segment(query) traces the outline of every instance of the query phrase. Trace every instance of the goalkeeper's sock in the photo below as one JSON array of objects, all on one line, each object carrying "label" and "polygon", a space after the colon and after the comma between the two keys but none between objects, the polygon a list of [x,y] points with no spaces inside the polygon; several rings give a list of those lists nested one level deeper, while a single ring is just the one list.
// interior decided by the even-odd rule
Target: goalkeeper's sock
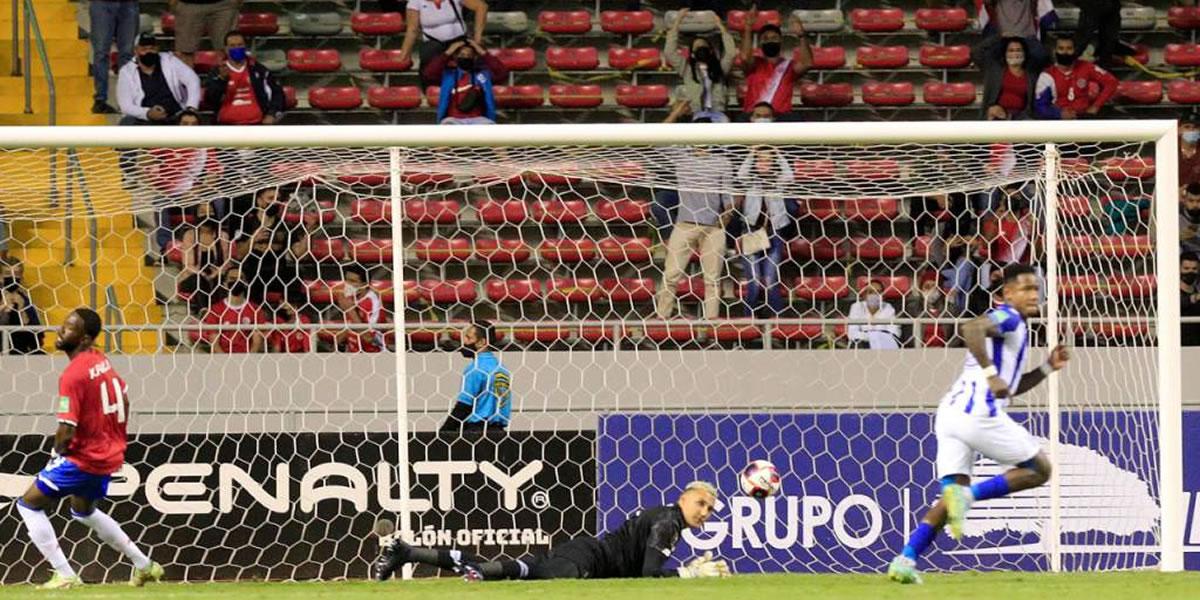
[{"label": "goalkeeper's sock", "polygon": [[475,557],[458,550],[449,550],[433,548],[425,548],[411,547],[409,556],[411,561],[425,564],[448,570],[455,570],[464,562],[477,562]]},{"label": "goalkeeper's sock", "polygon": [[928,547],[936,537],[938,529],[927,523],[922,520],[911,534],[908,541],[902,551],[902,555],[915,561]]},{"label": "goalkeeper's sock", "polygon": [[29,507],[19,498],[16,502],[17,509],[25,523],[31,540],[57,573],[63,577],[75,577],[76,573],[71,567],[57,540],[53,527],[45,513],[41,510]]},{"label": "goalkeeper's sock", "polygon": [[1010,491],[1009,485],[1003,474],[1000,474],[971,486],[971,492],[974,500],[984,500],[1006,496]]},{"label": "goalkeeper's sock", "polygon": [[131,560],[135,568],[140,570],[149,567],[151,563],[150,559],[138,548],[111,517],[96,508],[89,514],[80,514],[73,510],[71,512],[73,518],[77,521],[86,525],[96,532],[97,536],[111,547]]},{"label": "goalkeeper's sock", "polygon": [[476,565],[486,580],[506,579],[524,579],[528,578],[529,572],[528,566],[523,562],[519,560],[503,560],[499,561],[490,561]]}]

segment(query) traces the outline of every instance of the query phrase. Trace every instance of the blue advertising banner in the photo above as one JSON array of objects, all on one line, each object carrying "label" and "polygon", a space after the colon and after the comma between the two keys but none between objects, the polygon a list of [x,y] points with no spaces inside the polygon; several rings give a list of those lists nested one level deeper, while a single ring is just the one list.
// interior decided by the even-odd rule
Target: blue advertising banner
[{"label": "blue advertising banner", "polygon": [[[719,509],[704,529],[686,533],[675,554],[678,560],[709,550],[727,559],[736,572],[878,572],[885,569],[938,491],[932,413],[810,414],[608,415],[601,420],[597,438],[597,479],[598,531],[611,530],[640,508],[670,503],[689,480],[714,481],[721,493]],[[1058,468],[1062,474],[1061,542],[1065,569],[1104,569],[1150,567],[1157,564],[1156,534],[1158,529],[1156,416],[1146,412],[1096,412],[1064,416]],[[959,544],[942,535],[927,555],[929,569],[1048,569],[1042,536],[1049,512],[1049,489],[1041,488],[977,504],[968,519],[965,539]],[[1200,570],[1200,521],[1200,462],[1200,412],[1185,415],[1185,484],[1188,514],[1185,542],[1189,545],[1188,568]],[[782,494],[760,501],[738,494],[737,470],[756,458],[776,463],[783,476]],[[1037,435],[1045,435],[1046,415],[1011,414]],[[975,466],[976,479],[1001,473],[1006,467],[980,459]]]}]

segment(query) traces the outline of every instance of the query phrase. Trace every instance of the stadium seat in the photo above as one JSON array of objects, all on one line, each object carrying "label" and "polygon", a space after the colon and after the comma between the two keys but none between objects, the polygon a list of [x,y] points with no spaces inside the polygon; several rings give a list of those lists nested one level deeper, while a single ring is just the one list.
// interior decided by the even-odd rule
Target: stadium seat
[{"label": "stadium seat", "polygon": [[1093,213],[1090,198],[1086,196],[1064,195],[1059,196],[1059,211],[1063,216],[1074,219],[1091,217]]},{"label": "stadium seat", "polygon": [[919,61],[921,65],[931,68],[940,69],[956,69],[965,68],[971,64],[971,51],[968,45],[957,45],[945,46],[926,44],[919,49]]},{"label": "stadium seat", "polygon": [[317,73],[335,72],[341,69],[340,53],[335,49],[292,49],[287,52],[288,68],[296,72]]},{"label": "stadium seat", "polygon": [[599,57],[598,50],[594,47],[574,47],[570,48],[553,46],[546,50],[546,63],[549,68],[561,70],[596,70],[599,65]]},{"label": "stadium seat", "polygon": [[533,69],[537,64],[537,56],[535,50],[530,47],[516,47],[512,48],[497,48],[489,49],[488,52],[495,57],[510,71],[525,71]]},{"label": "stadium seat", "polygon": [[440,96],[440,86],[427,86],[425,89],[425,97],[427,105],[431,107],[438,107]]},{"label": "stadium seat", "polygon": [[861,68],[876,69],[893,69],[905,67],[909,62],[909,52],[907,46],[861,46],[857,49],[856,56],[857,63]]},{"label": "stadium seat", "polygon": [[811,49],[813,61],[812,69],[817,70],[831,70],[844,68],[846,63],[846,51],[844,47],[840,46],[812,46]]},{"label": "stadium seat", "polygon": [[665,85],[658,84],[640,85],[618,84],[616,88],[616,99],[618,104],[631,108],[661,108],[668,104],[670,97],[670,89]]},{"label": "stadium seat", "polygon": [[662,64],[661,51],[656,47],[632,48],[611,47],[607,54],[609,68],[620,70],[651,70],[658,69]]},{"label": "stadium seat", "polygon": [[468,238],[439,238],[418,239],[414,242],[413,249],[415,257],[421,261],[437,263],[458,262],[464,262],[470,259],[473,254],[472,241]]},{"label": "stadium seat", "polygon": [[935,323],[927,323],[922,326],[922,331],[921,344],[925,347],[939,348],[948,346],[944,328]]},{"label": "stadium seat", "polygon": [[864,84],[861,89],[863,101],[869,104],[877,106],[902,106],[912,104],[915,100],[912,82],[885,83],[872,81]]},{"label": "stadium seat", "polygon": [[510,302],[525,303],[536,303],[542,299],[542,282],[535,279],[489,279],[484,284],[485,294],[490,301],[498,303]]},{"label": "stadium seat", "polygon": [[[777,26],[781,26],[782,20],[779,11],[775,10],[759,10],[755,20],[751,25],[752,32],[758,33],[768,24]],[[729,10],[726,15],[726,21],[729,30],[733,32],[739,32],[743,31],[747,15],[747,11],[741,10]]]},{"label": "stadium seat", "polygon": [[652,12],[644,10],[632,11],[604,10],[600,14],[601,29],[605,32],[624,35],[638,35],[651,32],[654,28],[654,17]]},{"label": "stadium seat", "polygon": [[763,333],[759,327],[749,324],[725,323],[714,326],[710,330],[703,328],[700,330],[707,332],[710,339],[722,343],[747,343],[762,339]]},{"label": "stadium seat", "polygon": [[357,108],[362,105],[362,96],[359,88],[351,86],[344,86],[340,87],[314,87],[309,90],[309,103],[312,107],[324,110],[345,110]]},{"label": "stadium seat", "polygon": [[803,341],[809,341],[821,339],[824,335],[824,326],[817,324],[786,324],[773,327],[771,333],[771,337],[777,340],[786,342]]},{"label": "stadium seat", "polygon": [[923,235],[913,238],[911,253],[912,258],[924,261],[929,258],[931,248],[933,241],[932,236]]},{"label": "stadium seat", "polygon": [[891,301],[897,301],[902,300],[910,291],[912,287],[912,277],[904,276],[884,275],[886,276],[860,276],[856,278],[855,289],[862,290],[868,282],[877,282],[881,284],[883,288],[883,299]]},{"label": "stadium seat", "polygon": [[209,72],[218,67],[224,59],[224,55],[222,51],[208,50],[200,50],[194,53],[194,69],[197,74],[204,74]]},{"label": "stadium seat", "polygon": [[541,11],[538,16],[538,29],[546,33],[565,34],[582,34],[590,32],[592,28],[591,17],[589,12],[582,10],[574,11]]},{"label": "stadium seat", "polygon": [[931,32],[957,32],[965,30],[969,24],[968,14],[964,8],[921,8],[916,10],[915,17],[916,26],[920,29]]},{"label": "stadium seat", "polygon": [[421,281],[418,289],[420,297],[436,305],[457,304],[457,303],[470,304],[474,303],[478,296],[475,281],[470,279],[442,280],[428,279]]},{"label": "stadium seat", "polygon": [[587,217],[588,213],[587,201],[581,200],[538,200],[533,203],[531,213],[533,220],[542,223],[578,223]]},{"label": "stadium seat", "polygon": [[1157,291],[1156,275],[1152,274],[1137,275],[1123,274],[1114,274],[1108,277],[1107,290],[1109,295],[1116,298],[1129,298],[1151,296]]},{"label": "stadium seat", "polygon": [[598,240],[597,246],[601,259],[607,262],[615,264],[638,263],[650,262],[651,258],[652,243],[649,237],[609,237]]},{"label": "stadium seat", "polygon": [[1091,167],[1089,159],[1082,157],[1064,157],[1059,160],[1060,168],[1063,172],[1078,175],[1086,175],[1091,173]]},{"label": "stadium seat", "polygon": [[839,240],[834,240],[827,237],[821,237],[813,240],[802,238],[793,239],[789,243],[789,253],[792,259],[802,263],[812,260],[823,262],[839,260],[846,254],[845,245]]},{"label": "stadium seat", "polygon": [[388,36],[404,34],[405,29],[404,14],[400,12],[354,12],[351,16],[350,24],[353,32],[365,36]]},{"label": "stadium seat", "polygon": [[298,224],[302,222],[306,216],[315,215],[321,223],[329,223],[333,221],[335,217],[336,210],[333,202],[328,200],[321,200],[317,202],[317,210],[313,211],[304,211],[288,210],[284,213],[283,218],[284,222],[292,224]]},{"label": "stadium seat", "polygon": [[503,35],[525,33],[528,31],[529,21],[528,15],[523,11],[502,11],[488,10],[485,28],[485,33],[490,34],[498,34]]},{"label": "stadium seat", "polygon": [[236,30],[246,36],[267,36],[274,35],[278,32],[279,28],[278,18],[276,14],[268,12],[256,12],[252,13],[239,13]]},{"label": "stadium seat", "polygon": [[[834,161],[829,159],[797,159],[793,164],[793,169],[796,181],[802,181],[821,180],[832,179],[836,177],[836,165]],[[853,99],[853,90],[851,87],[850,92],[851,102]],[[844,96],[845,90],[843,87],[841,92]]]},{"label": "stadium seat", "polygon": [[541,344],[546,345],[569,339],[574,331],[574,327],[558,325],[539,325],[530,327],[514,327],[511,331],[514,340],[526,344]]},{"label": "stadium seat", "polygon": [[[333,302],[333,292],[345,285],[339,280],[305,280],[303,283],[310,302],[314,304],[329,304]],[[370,288],[380,295],[381,300],[386,306],[394,300],[394,281],[382,280],[376,280],[369,283]],[[412,304],[419,302],[422,298],[419,285],[414,281],[404,280],[403,285],[406,302]]]},{"label": "stadium seat", "polygon": [[574,263],[590,261],[597,256],[597,245],[595,241],[589,238],[560,238],[558,239],[546,239],[541,242],[538,247],[539,256],[546,261],[556,263]]},{"label": "stadium seat", "polygon": [[1200,104],[1200,82],[1189,80],[1175,80],[1167,83],[1166,90],[1167,98],[1172,102],[1179,104]]},{"label": "stadium seat", "polygon": [[845,26],[845,17],[841,10],[835,9],[807,10],[794,10],[793,14],[803,22],[807,33],[833,33],[842,31]]},{"label": "stadium seat", "polygon": [[1100,236],[1086,235],[1060,237],[1060,252],[1065,256],[1077,258],[1095,255],[1113,258],[1127,258],[1147,255],[1154,251],[1150,236],[1144,235],[1104,235]]},{"label": "stadium seat", "polygon": [[[673,323],[668,325],[651,325],[641,328],[643,337],[657,344],[668,342],[683,344],[694,341],[699,333],[699,327],[688,323]],[[626,328],[628,330],[637,328]]]},{"label": "stadium seat", "polygon": [[902,9],[896,8],[877,8],[871,9],[860,8],[849,11],[851,26],[857,31],[867,33],[890,32],[897,31],[904,28],[904,13]]},{"label": "stadium seat", "polygon": [[413,65],[411,57],[401,61],[402,50],[396,49],[382,49],[364,48],[359,51],[360,67],[365,70],[376,72],[401,72],[409,70]]},{"label": "stadium seat", "polygon": [[[457,200],[451,200],[406,199],[403,204],[404,219],[417,224],[449,224],[456,223],[461,206]],[[351,208],[352,219],[370,224],[379,223],[391,223],[390,205],[388,201],[368,199],[357,199],[352,201]]]},{"label": "stadium seat", "polygon": [[531,248],[521,239],[476,238],[473,247],[474,256],[483,261],[495,264],[520,263],[529,260],[532,254]]},{"label": "stadium seat", "polygon": [[676,286],[675,293],[678,298],[687,300],[700,301],[704,300],[705,296],[705,288],[702,276],[694,276],[690,277],[686,277],[678,282]]},{"label": "stadium seat", "polygon": [[930,81],[924,84],[922,92],[923,99],[925,103],[941,106],[966,106],[976,103],[976,91],[975,84],[970,82],[946,83]]},{"label": "stadium seat", "polygon": [[597,202],[594,207],[596,217],[605,222],[621,222],[633,224],[645,222],[649,218],[650,212],[649,202],[625,198],[614,200],[603,199]]},{"label": "stadium seat", "polygon": [[1062,276],[1058,277],[1059,296],[1066,298],[1089,298],[1098,295],[1100,288],[1098,275],[1085,275],[1083,276]]},{"label": "stadium seat", "polygon": [[854,92],[853,85],[849,83],[829,83],[825,84],[805,83],[800,86],[801,99],[803,104],[810,107],[829,107],[848,106],[854,102]]},{"label": "stadium seat", "polygon": [[1193,30],[1200,29],[1200,7],[1194,6],[1173,6],[1168,9],[1168,23],[1170,27],[1181,30]]},{"label": "stadium seat", "polygon": [[595,278],[553,278],[546,282],[545,295],[547,300],[558,302],[586,302],[601,299],[603,291]]},{"label": "stadium seat", "polygon": [[845,218],[854,221],[871,221],[881,219],[894,219],[899,213],[899,200],[892,198],[882,199],[860,199],[847,201],[843,203],[842,207]]},{"label": "stadium seat", "polygon": [[1172,43],[1165,46],[1164,55],[1164,59],[1166,63],[1174,66],[1189,67],[1200,66],[1200,44],[1188,43],[1176,44]]},{"label": "stadium seat", "polygon": [[1157,20],[1157,13],[1155,8],[1149,6],[1135,5],[1125,5],[1120,8],[1121,26],[1121,30],[1150,30],[1155,28]]},{"label": "stadium seat", "polygon": [[391,239],[368,239],[364,240],[353,240],[349,242],[348,257],[354,261],[364,263],[388,263],[392,261],[393,248]]},{"label": "stadium seat", "polygon": [[328,36],[340,34],[343,28],[342,16],[336,12],[324,12],[314,13],[292,12],[289,16],[292,34],[306,36]]},{"label": "stadium seat", "polygon": [[549,94],[550,104],[562,108],[593,108],[599,106],[604,102],[601,87],[594,84],[580,85],[568,84],[556,84],[550,86]]},{"label": "stadium seat", "polygon": [[285,109],[292,109],[298,106],[297,96],[295,87],[284,85],[283,89],[285,101]]},{"label": "stadium seat", "polygon": [[483,223],[491,225],[518,224],[526,221],[528,217],[526,205],[523,201],[514,199],[500,200],[487,199],[479,202],[476,207],[479,218]]},{"label": "stadium seat", "polygon": [[821,302],[827,302],[844,299],[851,293],[845,276],[831,276],[821,275],[819,276],[803,276],[796,278],[791,291],[793,299],[810,303]]},{"label": "stadium seat", "polygon": [[[706,34],[715,30],[714,20],[715,14],[712,10],[701,10],[688,12],[680,22],[679,31],[684,34]],[[664,27],[673,25],[679,19],[679,11],[675,10],[667,10],[663,16]]]},{"label": "stadium seat", "polygon": [[169,35],[173,34],[175,29],[176,18],[173,13],[166,12],[161,15],[160,22],[160,27],[163,33]]},{"label": "stadium seat", "polygon": [[1102,167],[1106,176],[1113,182],[1123,181],[1129,179],[1139,179],[1143,180],[1153,178],[1155,172],[1154,159],[1150,157],[1130,156],[1126,157],[1113,157],[1103,161]]},{"label": "stadium seat", "polygon": [[850,239],[849,258],[860,260],[897,260],[904,257],[905,249],[904,239],[897,237],[885,237],[881,238],[871,237],[857,237]]},{"label": "stadium seat", "polygon": [[541,85],[526,85],[504,86],[496,85],[493,90],[497,106],[501,108],[536,108],[542,106],[545,101],[545,93]]},{"label": "stadium seat", "polygon": [[345,240],[338,238],[320,238],[314,237],[309,239],[309,246],[308,250],[309,254],[313,260],[320,261],[331,260],[340,262],[345,258]]},{"label": "stadium seat", "polygon": [[604,295],[610,302],[647,302],[653,299],[656,288],[656,281],[652,278],[606,278],[599,283]]},{"label": "stadium seat", "polygon": [[847,161],[846,166],[846,177],[857,179],[876,180],[891,180],[898,179],[900,175],[900,163],[894,159],[859,159]]},{"label": "stadium seat", "polygon": [[416,86],[377,86],[367,89],[367,104],[372,107],[385,110],[414,109],[420,106],[422,98],[420,88]]},{"label": "stadium seat", "polygon": [[824,221],[824,220],[841,217],[837,201],[826,199],[807,199],[800,202],[800,211],[801,217],[813,218]]},{"label": "stadium seat", "polygon": [[1115,99],[1124,104],[1149,105],[1161,103],[1163,96],[1163,82],[1157,81],[1119,81]]},{"label": "stadium seat", "polygon": [[1055,13],[1057,16],[1057,20],[1054,25],[1054,29],[1060,31],[1075,30],[1078,26],[1081,11],[1078,7],[1072,6],[1055,6]]}]

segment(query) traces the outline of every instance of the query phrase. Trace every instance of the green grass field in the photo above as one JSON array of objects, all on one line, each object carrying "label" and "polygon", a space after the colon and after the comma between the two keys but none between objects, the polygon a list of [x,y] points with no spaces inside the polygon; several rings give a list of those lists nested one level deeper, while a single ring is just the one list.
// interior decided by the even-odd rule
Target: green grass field
[{"label": "green grass field", "polygon": [[988,598],[1007,600],[1063,600],[1200,599],[1200,573],[1162,574],[1154,572],[1121,572],[1109,573],[1035,574],[1022,573],[930,574],[924,586],[901,586],[888,582],[881,576],[857,575],[772,575],[742,576],[721,580],[631,580],[464,583],[455,579],[396,581],[381,584],[372,582],[157,584],[139,590],[118,585],[95,585],[57,593],[40,592],[31,586],[0,586],[0,599],[30,598],[115,599],[138,598],[204,600],[219,598],[268,600],[290,598],[351,600],[395,598],[399,600],[516,599],[626,600],[631,599],[652,599],[725,600],[730,599],[881,600],[889,598],[931,598],[972,600]]}]

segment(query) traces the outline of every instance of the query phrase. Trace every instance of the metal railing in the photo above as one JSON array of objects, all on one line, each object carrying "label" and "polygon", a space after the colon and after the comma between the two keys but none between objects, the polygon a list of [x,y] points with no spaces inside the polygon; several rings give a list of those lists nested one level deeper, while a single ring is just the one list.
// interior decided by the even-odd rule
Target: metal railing
[{"label": "metal railing", "polygon": [[[57,98],[55,81],[45,43],[37,18],[33,0],[12,0],[13,33],[12,64],[12,75],[24,75],[24,95],[25,99],[24,114],[33,114],[32,85],[32,55],[35,44],[42,65],[48,92],[48,125],[56,125],[56,114]],[[23,5],[23,37],[18,30],[18,1]]]}]

